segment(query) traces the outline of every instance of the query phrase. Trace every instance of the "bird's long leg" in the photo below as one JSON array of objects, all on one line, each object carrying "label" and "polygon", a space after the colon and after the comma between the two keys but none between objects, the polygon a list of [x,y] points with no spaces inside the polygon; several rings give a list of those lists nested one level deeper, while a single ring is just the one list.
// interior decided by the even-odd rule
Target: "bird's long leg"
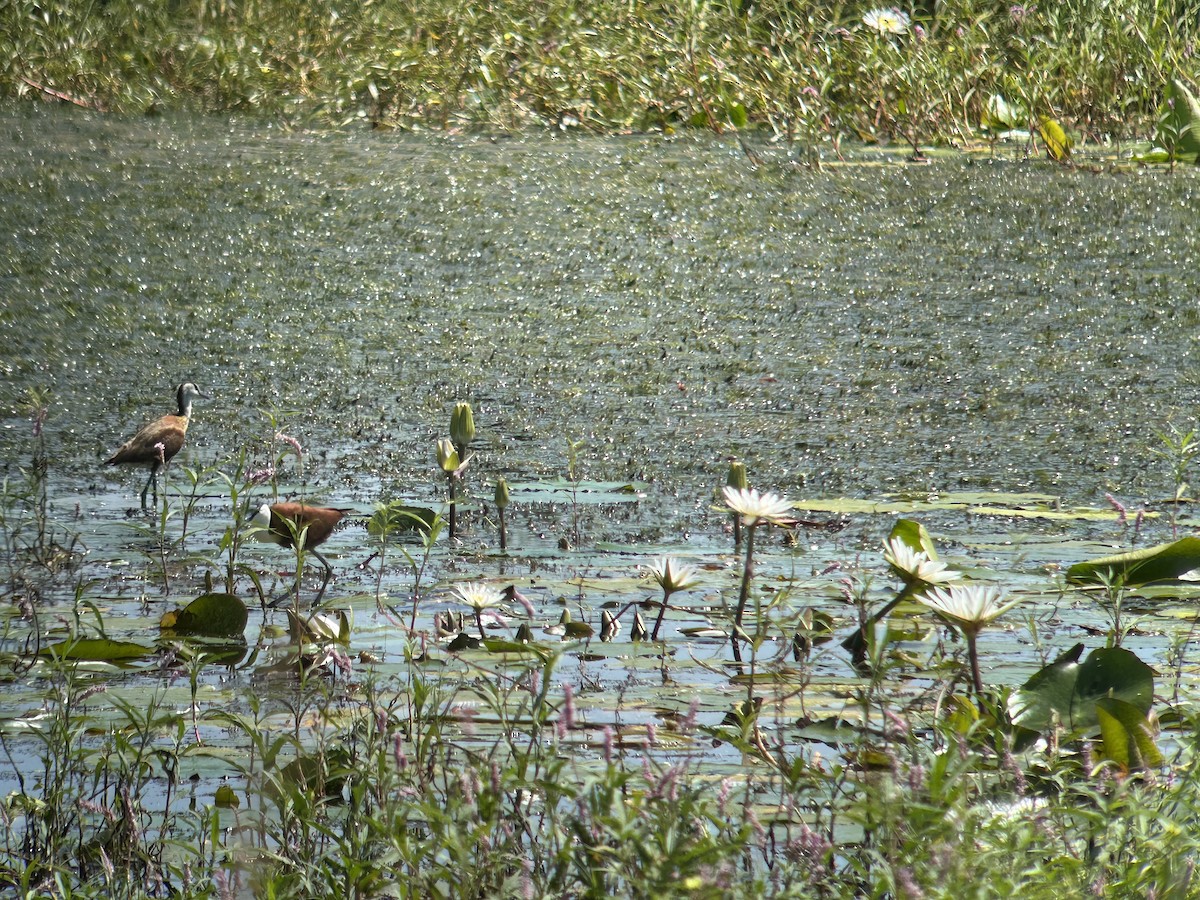
[{"label": "bird's long leg", "polygon": [[141,507],[143,510],[147,508],[146,498],[153,485],[154,495],[154,502],[157,506],[157,487],[156,483],[157,475],[157,466],[151,467],[151,473],[140,496],[141,502]]},{"label": "bird's long leg", "polygon": [[322,585],[314,600],[314,605],[320,601],[333,574],[333,567],[329,562],[315,547],[309,551],[325,566],[325,573]]}]

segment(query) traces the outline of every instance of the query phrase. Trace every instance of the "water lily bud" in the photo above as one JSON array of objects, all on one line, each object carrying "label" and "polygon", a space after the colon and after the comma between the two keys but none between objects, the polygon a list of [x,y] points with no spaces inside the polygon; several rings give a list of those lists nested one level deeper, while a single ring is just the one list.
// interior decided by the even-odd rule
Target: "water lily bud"
[{"label": "water lily bud", "polygon": [[465,454],[467,448],[475,436],[475,429],[472,410],[470,404],[465,402],[458,402],[452,412],[450,424],[450,432],[453,443],[460,454]]},{"label": "water lily bud", "polygon": [[494,501],[497,508],[503,510],[509,505],[510,499],[510,491],[506,480],[502,477],[497,480],[495,488]]},{"label": "water lily bud", "polygon": [[749,487],[746,467],[743,462],[733,459],[730,463],[727,478],[727,485],[737,490],[745,490]]},{"label": "water lily bud", "polygon": [[446,473],[453,473],[459,469],[461,462],[459,453],[450,439],[443,438],[438,440],[436,453],[437,461],[441,469]]},{"label": "water lily bud", "polygon": [[640,611],[635,612],[632,628],[631,629],[630,636],[633,641],[644,641],[648,634],[645,623],[641,615]]}]

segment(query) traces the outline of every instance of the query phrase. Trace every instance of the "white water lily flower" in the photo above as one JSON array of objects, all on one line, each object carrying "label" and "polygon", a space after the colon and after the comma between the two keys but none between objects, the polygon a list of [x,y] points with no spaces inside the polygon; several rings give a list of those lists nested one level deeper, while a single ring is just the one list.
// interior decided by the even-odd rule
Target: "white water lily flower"
[{"label": "white water lily flower", "polygon": [[697,569],[690,565],[683,564],[669,557],[663,557],[654,560],[652,564],[645,567],[648,573],[660,587],[667,596],[678,591],[690,589],[699,583]]},{"label": "white water lily flower", "polygon": [[894,8],[879,8],[871,10],[863,15],[862,20],[865,25],[881,34],[905,34],[909,29],[911,20],[908,14]]},{"label": "white water lily flower", "polygon": [[740,515],[742,524],[747,527],[753,527],[763,522],[776,525],[786,525],[794,523],[791,515],[792,505],[789,501],[777,494],[770,492],[760,493],[754,489],[739,489],[727,486],[722,489],[729,510]]},{"label": "white water lily flower", "polygon": [[454,591],[458,598],[477,612],[493,607],[499,606],[503,598],[502,593],[486,583],[469,582],[454,586]]},{"label": "white water lily flower", "polygon": [[919,581],[929,585],[934,585],[958,581],[962,577],[959,573],[949,570],[945,564],[931,559],[925,550],[916,550],[899,537],[894,537],[884,543],[884,559],[904,581],[910,583]]},{"label": "white water lily flower", "polygon": [[957,584],[947,588],[934,588],[914,598],[941,616],[959,627],[969,635],[975,635],[987,624],[1018,604],[1020,599],[1006,600],[1003,592],[998,586],[974,584]]}]

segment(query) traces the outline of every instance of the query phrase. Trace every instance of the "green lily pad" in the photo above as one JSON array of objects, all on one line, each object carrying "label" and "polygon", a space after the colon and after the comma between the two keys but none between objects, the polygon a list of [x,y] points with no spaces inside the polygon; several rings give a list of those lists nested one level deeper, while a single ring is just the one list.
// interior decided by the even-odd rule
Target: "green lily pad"
[{"label": "green lily pad", "polygon": [[572,621],[563,623],[564,635],[571,638],[591,638],[594,634],[594,628],[589,624],[585,622]]},{"label": "green lily pad", "polygon": [[503,654],[507,653],[538,656],[543,659],[549,659],[550,652],[547,648],[536,643],[528,642],[522,642],[496,638],[485,638],[482,643],[485,649],[491,653]]},{"label": "green lily pad", "polygon": [[160,622],[160,629],[180,634],[225,637],[243,634],[248,621],[248,611],[243,601],[234,595],[225,593],[208,593],[199,596],[182,609],[166,612]]},{"label": "green lily pad", "polygon": [[1129,651],[1122,648],[1106,648],[1093,650],[1082,663],[1077,662],[1084,646],[1079,644],[1042,669],[1010,696],[1009,712],[1014,725],[1036,733],[1043,733],[1058,723],[1071,734],[1082,734],[1096,728],[1099,724],[1098,701],[1107,698],[1117,699],[1129,704],[1144,716],[1151,708],[1153,697],[1153,670]]},{"label": "green lily pad", "polygon": [[1152,728],[1144,712],[1132,704],[1116,698],[1103,697],[1096,701],[1097,716],[1102,738],[1104,757],[1115,762],[1126,771],[1160,766],[1164,759],[1155,743]]},{"label": "green lily pad", "polygon": [[214,797],[214,802],[218,807],[227,808],[236,808],[240,806],[240,800],[233,788],[225,783],[217,788]]},{"label": "green lily pad", "polygon": [[106,638],[85,639],[62,641],[43,648],[39,654],[43,656],[78,661],[120,662],[144,657],[154,653],[153,649],[134,642],[118,641]]},{"label": "green lily pad", "polygon": [[1099,584],[1118,579],[1126,585],[1143,584],[1154,582],[1184,579],[1189,573],[1200,569],[1200,537],[1185,537],[1174,542],[1083,562],[1072,565],[1067,571],[1067,581],[1082,584]]},{"label": "green lily pad", "polygon": [[593,481],[585,480],[576,482],[560,478],[545,481],[510,485],[510,494],[514,502],[540,502],[557,503],[568,502],[589,505],[636,502],[645,496],[648,485],[644,483],[616,481]]},{"label": "green lily pad", "polygon": [[901,514],[925,511],[960,510],[974,515],[1028,519],[1039,519],[1069,521],[1109,521],[1117,519],[1117,512],[1111,508],[1077,507],[1071,508],[1062,506],[1060,498],[1053,495],[1030,493],[1026,494],[995,492],[951,492],[942,494],[894,494],[875,500],[848,498],[800,500],[793,505],[802,510],[848,514]]}]

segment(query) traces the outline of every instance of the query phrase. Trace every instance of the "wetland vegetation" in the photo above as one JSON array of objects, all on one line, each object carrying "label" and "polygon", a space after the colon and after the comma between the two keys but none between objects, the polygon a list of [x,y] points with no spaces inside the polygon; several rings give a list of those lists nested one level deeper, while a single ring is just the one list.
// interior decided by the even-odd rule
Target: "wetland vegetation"
[{"label": "wetland vegetation", "polygon": [[[1171,78],[1187,77],[1192,20],[1176,4],[940,5],[892,30],[857,6],[788,4],[446,9],[435,26],[428,6],[110,3],[5,6],[22,51],[0,75],[9,93],[80,101],[0,107],[0,324],[7,348],[0,360],[0,663],[0,880],[17,896],[517,897],[1197,896],[1196,524],[1197,175],[1118,141],[1181,136],[1162,106]],[[136,425],[173,409],[174,386],[189,380],[206,394],[148,512],[138,506],[146,474],[102,465]],[[350,511],[319,550],[334,568],[330,582],[297,532],[289,549],[256,541],[255,511],[282,500]],[[977,129],[989,96],[1025,110],[1005,141]],[[1071,167],[1054,160],[1042,117],[1064,123],[1075,139]],[[362,120],[403,129],[297,130],[296,124]],[[914,166],[913,149],[948,143],[964,149]]]}]

